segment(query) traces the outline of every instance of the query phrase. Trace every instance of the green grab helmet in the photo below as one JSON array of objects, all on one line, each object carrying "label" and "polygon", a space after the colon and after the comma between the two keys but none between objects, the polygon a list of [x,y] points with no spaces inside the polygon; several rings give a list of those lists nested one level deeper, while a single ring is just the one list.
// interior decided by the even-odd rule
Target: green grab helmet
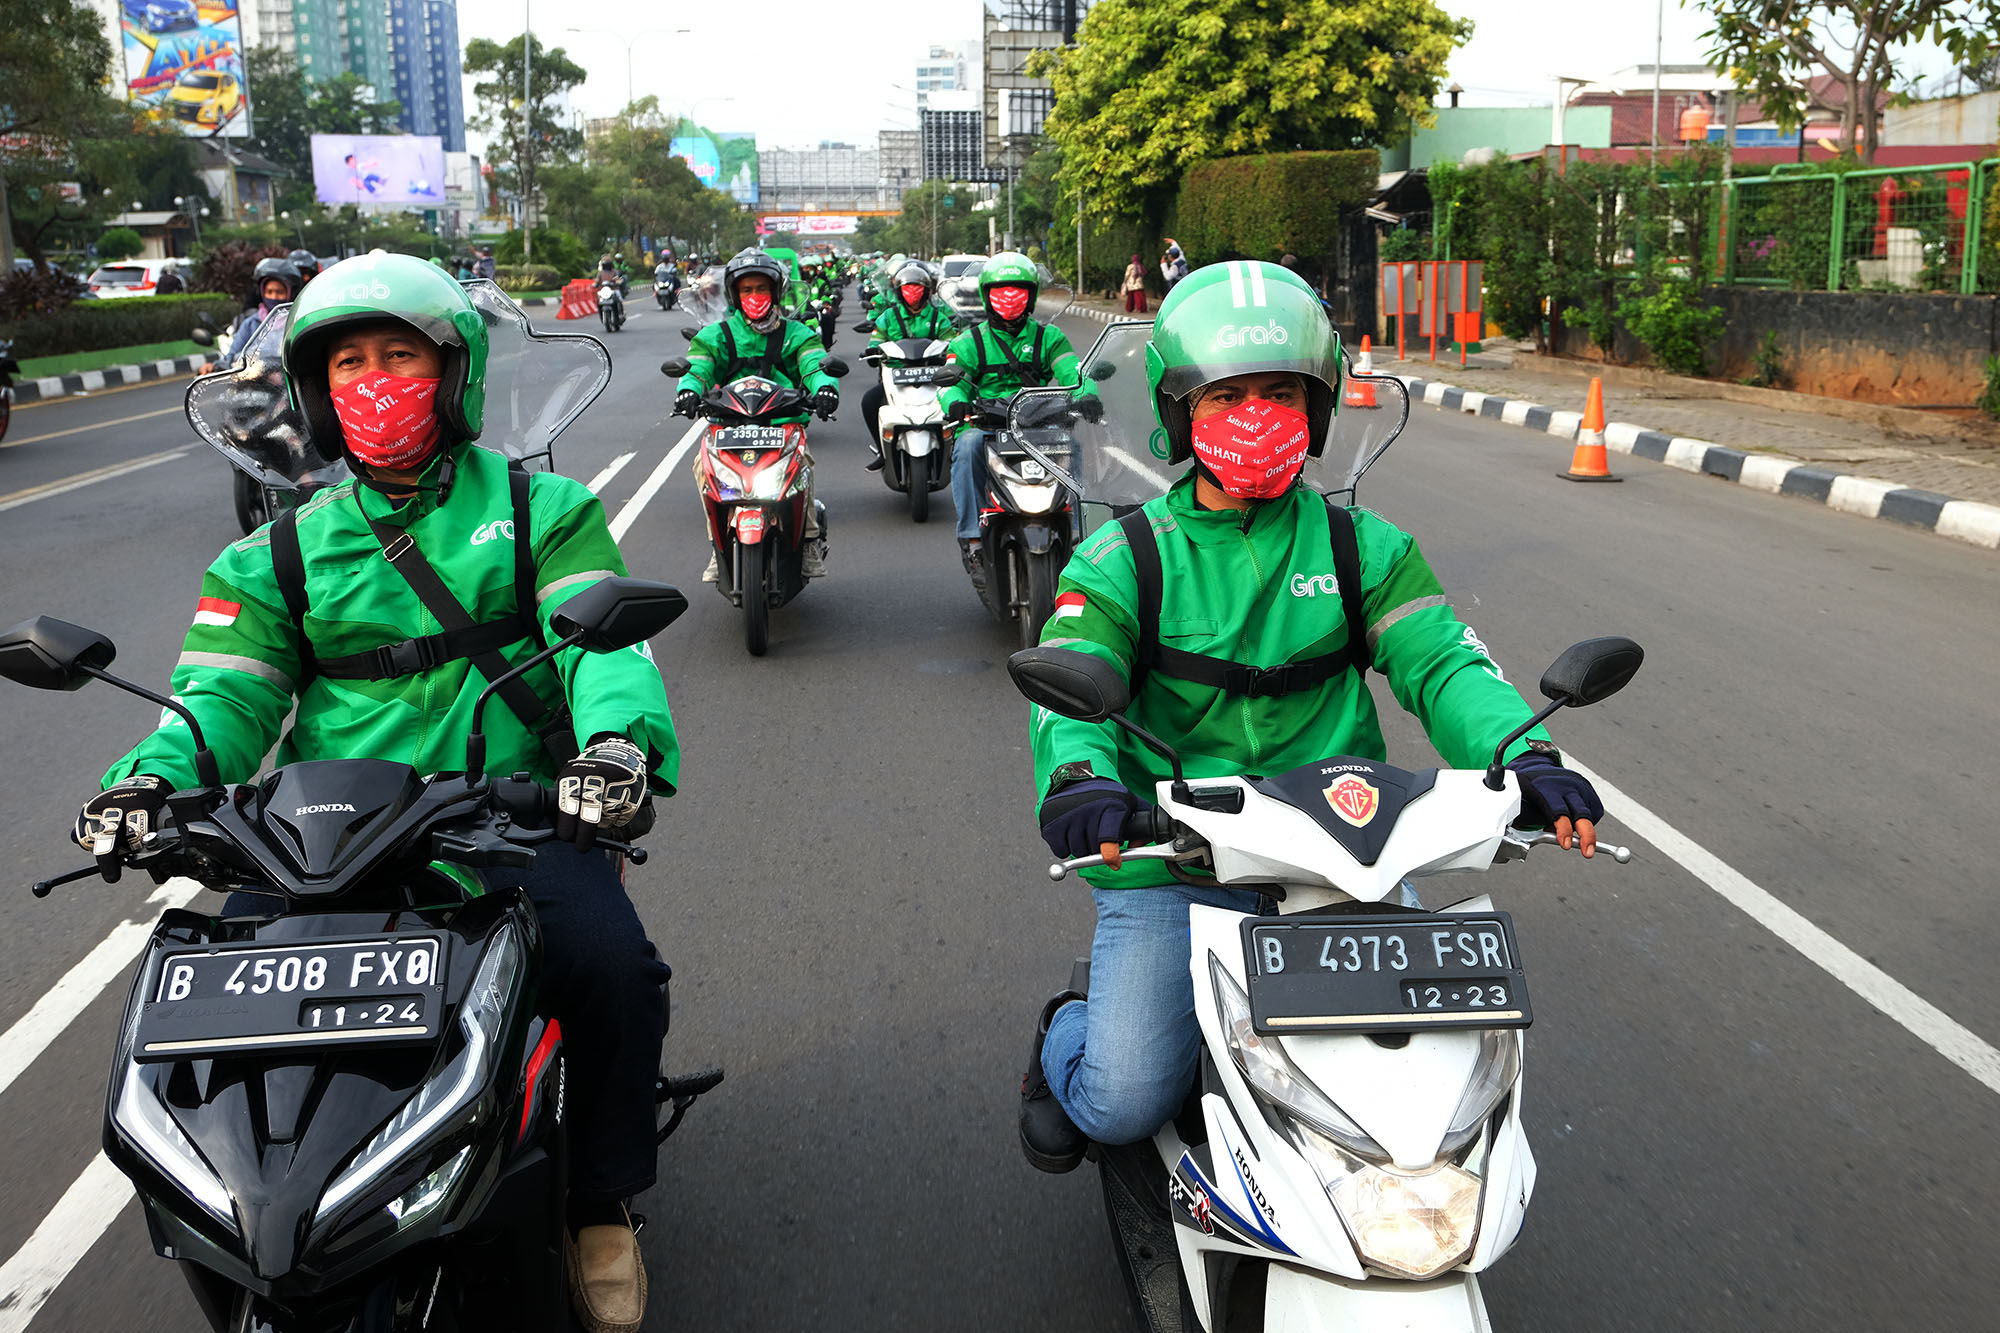
[{"label": "green grab helmet", "polygon": [[444,366],[435,403],[446,433],[445,447],[477,439],[482,429],[489,336],[485,321],[457,280],[424,259],[377,250],[330,265],[298,295],[285,332],[281,359],[290,407],[305,421],[307,438],[319,456],[331,463],[346,454],[345,439],[331,404],[326,363],[328,344],[338,329],[395,319],[413,327],[442,349]]},{"label": "green grab helmet", "polygon": [[1245,260],[1212,263],[1187,274],[1161,303],[1146,350],[1146,368],[1156,416],[1171,445],[1170,463],[1186,462],[1193,455],[1190,395],[1204,385],[1237,375],[1264,372],[1293,372],[1305,378],[1308,388],[1309,454],[1317,458],[1325,447],[1340,398],[1342,363],[1340,339],[1312,286],[1282,265]]},{"label": "green grab helmet", "polygon": [[1039,294],[1040,274],[1033,261],[1023,254],[1013,251],[1001,251],[987,260],[979,275],[978,286],[982,305],[991,313],[987,300],[989,288],[1000,285],[1019,285],[1029,288],[1030,298],[1024,317],[1035,310]]}]

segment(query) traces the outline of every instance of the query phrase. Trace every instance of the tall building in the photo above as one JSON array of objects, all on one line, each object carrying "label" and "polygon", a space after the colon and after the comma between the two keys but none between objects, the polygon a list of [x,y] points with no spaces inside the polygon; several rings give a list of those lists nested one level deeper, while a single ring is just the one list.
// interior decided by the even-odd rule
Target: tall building
[{"label": "tall building", "polygon": [[965,42],[949,46],[931,46],[927,59],[916,66],[914,88],[916,95],[916,107],[920,112],[928,107],[930,93],[942,91],[961,91],[976,87],[979,68],[978,42]]},{"label": "tall building", "polygon": [[391,50],[391,17],[394,0],[341,0],[346,68],[374,90],[379,101],[394,97],[396,73]]},{"label": "tall building", "polygon": [[984,10],[983,101],[986,158],[999,166],[1016,165],[1026,155],[1025,141],[1041,134],[1054,101],[1049,81],[1026,74],[1027,60],[1037,51],[1058,48],[1073,42],[1091,0],[1004,0],[997,15],[991,5]]},{"label": "tall building", "polygon": [[[345,0],[292,0],[292,27],[294,42],[291,52],[298,67],[316,82],[332,79],[347,71],[348,46],[344,29]],[[250,92],[254,108],[255,88]]]},{"label": "tall building", "polygon": [[447,153],[465,151],[461,58],[457,28],[456,0],[386,0],[389,14],[388,31],[393,73],[393,94],[384,88],[382,96],[393,96],[402,106],[399,123],[408,133],[439,136]]},{"label": "tall building", "polygon": [[878,153],[879,172],[877,190],[878,205],[887,209],[900,209],[904,192],[916,187],[923,178],[922,134],[918,130],[883,130],[878,133]]},{"label": "tall building", "polygon": [[876,208],[881,169],[878,150],[843,143],[823,142],[815,148],[758,150],[759,210],[772,213],[807,212],[863,212]]},{"label": "tall building", "polygon": [[970,90],[933,92],[928,105],[919,115],[923,179],[952,181],[984,179],[984,133],[978,93]]}]

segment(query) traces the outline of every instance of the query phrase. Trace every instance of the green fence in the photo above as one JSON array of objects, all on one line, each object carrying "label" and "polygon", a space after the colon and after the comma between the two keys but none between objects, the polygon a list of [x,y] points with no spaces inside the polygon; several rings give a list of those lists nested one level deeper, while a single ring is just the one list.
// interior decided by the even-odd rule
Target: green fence
[{"label": "green fence", "polygon": [[1906,290],[1974,293],[2000,291],[2000,251],[1989,253],[1996,237],[1982,230],[1984,203],[2000,174],[2000,159],[1911,168],[1873,168],[1834,173],[1783,174],[1736,180],[1726,185],[1715,238],[1724,284],[1781,286],[1804,290]]}]

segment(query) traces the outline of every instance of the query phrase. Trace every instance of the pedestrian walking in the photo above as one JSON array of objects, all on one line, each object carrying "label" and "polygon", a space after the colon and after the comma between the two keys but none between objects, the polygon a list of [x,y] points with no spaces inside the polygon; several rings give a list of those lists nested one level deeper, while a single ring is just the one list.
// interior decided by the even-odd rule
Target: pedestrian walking
[{"label": "pedestrian walking", "polygon": [[1124,296],[1126,313],[1147,313],[1147,295],[1145,287],[1145,271],[1139,255],[1134,253],[1125,271],[1121,290]]},{"label": "pedestrian walking", "polygon": [[1162,271],[1169,293],[1178,282],[1188,274],[1189,266],[1180,246],[1172,237],[1167,239],[1167,250],[1162,262]]}]

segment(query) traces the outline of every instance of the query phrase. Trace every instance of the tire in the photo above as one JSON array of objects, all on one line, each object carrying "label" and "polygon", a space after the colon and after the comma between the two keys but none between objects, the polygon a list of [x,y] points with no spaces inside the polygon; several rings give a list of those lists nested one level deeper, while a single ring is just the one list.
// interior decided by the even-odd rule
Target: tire
[{"label": "tire", "polygon": [[610,307],[600,305],[600,315],[603,328],[608,333],[613,331],[612,314]]},{"label": "tire", "polygon": [[905,455],[905,475],[911,518],[916,523],[926,523],[929,517],[930,501],[929,475],[930,465],[929,458],[912,459]]},{"label": "tire", "polygon": [[739,579],[738,589],[743,599],[745,646],[752,656],[762,656],[767,652],[770,606],[765,574],[768,548],[764,542],[738,546]]},{"label": "tire", "polygon": [[1021,641],[1023,648],[1036,646],[1043,627],[1052,613],[1054,596],[1054,568],[1053,555],[1039,555],[1023,552],[1019,557],[1025,564],[1025,602],[1020,609]]},{"label": "tire", "polygon": [[0,387],[0,439],[4,439],[11,420],[11,415],[13,395],[11,388]]},{"label": "tire", "polygon": [[233,471],[232,487],[235,511],[243,534],[247,536],[266,524],[274,517],[274,508],[268,488],[244,472]]}]

